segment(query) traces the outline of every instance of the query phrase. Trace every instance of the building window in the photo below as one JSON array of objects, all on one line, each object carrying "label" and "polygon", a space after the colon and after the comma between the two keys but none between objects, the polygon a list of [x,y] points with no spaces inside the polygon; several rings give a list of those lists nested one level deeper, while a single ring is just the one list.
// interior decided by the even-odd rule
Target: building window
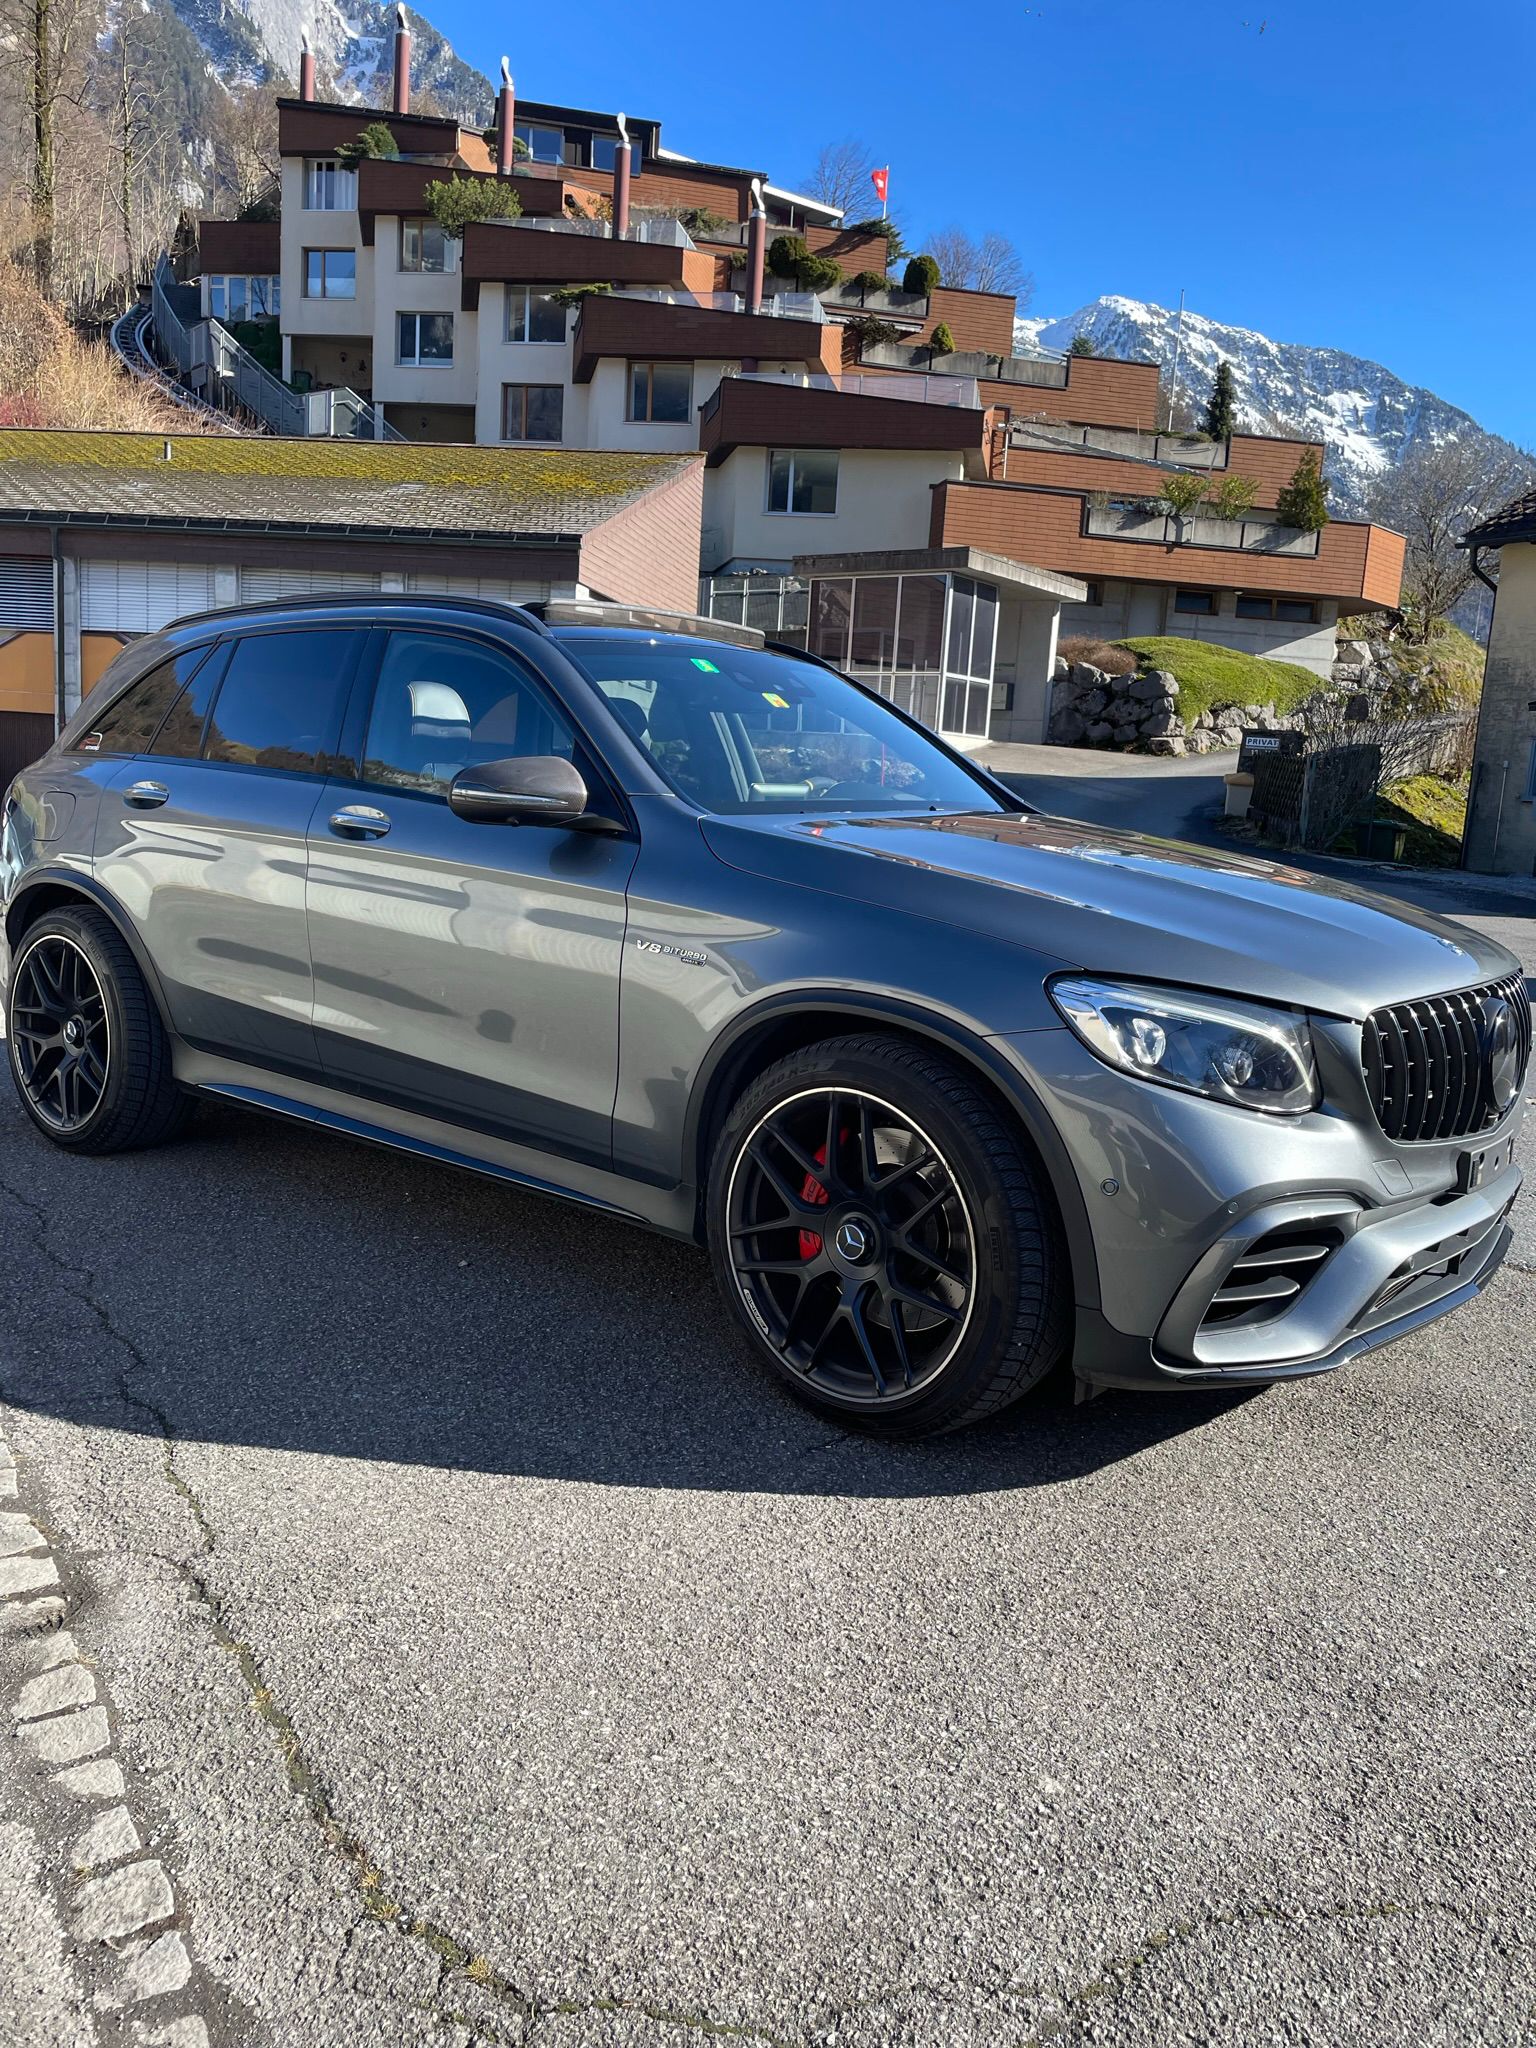
[{"label": "building window", "polygon": [[1236,597],[1236,616],[1249,619],[1273,619],[1290,623],[1313,624],[1317,623],[1317,607],[1314,602],[1298,599],[1272,598],[1242,593]]},{"label": "building window", "polygon": [[1103,601],[1102,583],[1095,580],[1088,580],[1085,585],[1086,595],[1083,601],[1085,605],[1097,607],[1102,605]]},{"label": "building window", "polygon": [[353,299],[356,294],[356,254],[354,250],[309,249],[304,252],[305,270],[305,296],[311,298]]},{"label": "building window", "polygon": [[398,316],[398,362],[404,366],[431,367],[451,365],[453,360],[453,315],[445,313],[403,313]]},{"label": "building window", "polygon": [[455,270],[456,243],[431,219],[408,218],[401,221],[401,244],[400,269],[409,272],[443,273]]},{"label": "building window", "polygon": [[1178,613],[1214,616],[1218,612],[1217,593],[1210,591],[1180,588],[1175,591],[1173,610]]},{"label": "building window", "polygon": [[[591,144],[591,167],[611,171],[615,168],[620,141],[617,135],[594,134]],[[632,164],[638,170],[640,163],[640,152],[638,146],[631,142]]]},{"label": "building window", "polygon": [[304,167],[303,206],[305,210],[332,211],[349,211],[356,207],[356,171],[332,159],[306,160]]},{"label": "building window", "polygon": [[277,316],[281,311],[280,280],[277,276],[250,276],[211,274],[209,278],[209,309],[211,317],[223,321],[235,322]]},{"label": "building window", "polygon": [[563,386],[555,385],[509,384],[503,386],[502,439],[511,442],[560,442],[563,430]]},{"label": "building window", "polygon": [[630,365],[628,419],[638,422],[687,424],[692,415],[692,365],[685,363],[637,363]]},{"label": "building window", "polygon": [[772,450],[768,459],[767,510],[771,513],[834,515],[837,508],[838,450]]},{"label": "building window", "polygon": [[508,287],[506,299],[506,340],[510,343],[562,343],[566,335],[566,312],[548,293],[523,287]]},{"label": "building window", "polygon": [[532,161],[557,164],[564,162],[565,135],[562,129],[514,122],[514,139],[524,142]]}]

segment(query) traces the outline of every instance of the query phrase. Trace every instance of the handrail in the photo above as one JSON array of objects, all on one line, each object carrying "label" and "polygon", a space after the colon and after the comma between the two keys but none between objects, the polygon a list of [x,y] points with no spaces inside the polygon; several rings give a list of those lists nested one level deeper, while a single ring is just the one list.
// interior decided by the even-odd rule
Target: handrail
[{"label": "handrail", "polygon": [[172,358],[180,375],[191,383],[201,371],[206,387],[205,400],[227,410],[239,406],[282,436],[373,438],[398,441],[405,438],[376,412],[373,406],[348,387],[305,393],[295,392],[269,370],[215,318],[202,318],[189,325],[176,313],[169,292],[175,280],[168,258],[162,254],[155,269],[152,292],[153,326],[158,347]]}]

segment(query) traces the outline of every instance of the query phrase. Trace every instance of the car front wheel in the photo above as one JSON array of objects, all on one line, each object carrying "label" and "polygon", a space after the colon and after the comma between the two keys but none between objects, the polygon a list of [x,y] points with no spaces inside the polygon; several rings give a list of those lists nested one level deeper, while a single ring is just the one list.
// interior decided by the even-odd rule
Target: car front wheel
[{"label": "car front wheel", "polygon": [[709,1191],[709,1239],[718,1282],[739,1325],[803,1401],[849,1424],[886,1436],[921,1436],[954,1429],[1002,1409],[1029,1391],[1064,1356],[1070,1328],[1070,1289],[1064,1243],[1050,1193],[1024,1139],[956,1065],[918,1044],[881,1034],[829,1040],[783,1059],[752,1083],[731,1109],[716,1149]]}]

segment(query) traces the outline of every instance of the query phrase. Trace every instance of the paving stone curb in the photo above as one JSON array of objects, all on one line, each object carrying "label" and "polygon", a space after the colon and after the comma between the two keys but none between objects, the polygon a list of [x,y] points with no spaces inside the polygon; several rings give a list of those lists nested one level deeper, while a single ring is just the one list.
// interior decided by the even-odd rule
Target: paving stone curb
[{"label": "paving stone curb", "polygon": [[165,2048],[210,2048],[208,2025],[198,2006],[196,1973],[174,1887],[161,1860],[147,1851],[144,1833],[130,1805],[101,1683],[68,1627],[71,1599],[46,1534],[21,1502],[20,1474],[10,1444],[0,1435],[0,1637],[21,1654],[6,1661],[21,1670],[20,1681],[0,1708],[0,1721],[42,1781],[81,1809],[55,1875],[71,1929],[76,1960],[83,1962],[93,2004],[112,2040]]}]

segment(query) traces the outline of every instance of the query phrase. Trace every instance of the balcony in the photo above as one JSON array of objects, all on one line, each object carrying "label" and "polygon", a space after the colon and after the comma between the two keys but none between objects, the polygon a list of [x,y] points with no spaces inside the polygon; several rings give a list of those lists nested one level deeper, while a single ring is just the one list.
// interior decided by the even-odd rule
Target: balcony
[{"label": "balcony", "polygon": [[[479,285],[485,282],[562,285],[589,283],[649,284],[681,289],[687,248],[662,242],[611,239],[605,234],[562,232],[571,224],[550,222],[547,229],[522,221],[473,222],[465,230],[459,258],[466,306],[476,305]],[[605,229],[605,222],[581,225]]]},{"label": "balcony", "polygon": [[881,290],[861,286],[851,279],[845,279],[819,295],[823,305],[830,310],[850,314],[861,312],[873,317],[902,322],[921,327],[928,319],[930,302],[927,295],[907,292],[899,289]]},{"label": "balcony", "polygon": [[962,376],[1023,386],[1066,389],[1069,374],[1067,362],[1032,358],[994,356],[978,351],[935,352],[928,346],[896,342],[865,345],[859,360],[869,367]]},{"label": "balcony", "polygon": [[787,378],[726,376],[700,409],[700,445],[714,467],[739,446],[791,446],[799,448],[882,449],[980,454],[984,417],[980,410],[908,403],[843,391],[829,384],[801,384]]},{"label": "balcony", "polygon": [[1236,519],[1199,516],[1187,517],[1125,504],[1101,506],[1086,504],[1083,531],[1088,536],[1166,547],[1211,548],[1315,559],[1319,552],[1322,533],[1284,526],[1262,512]]},{"label": "balcony", "polygon": [[1130,506],[1095,506],[1080,492],[1008,482],[968,480],[941,484],[934,493],[931,536],[934,545],[967,544],[1081,577],[1184,584],[1334,599],[1354,609],[1395,606],[1399,602],[1405,543],[1400,535],[1365,523],[1333,521],[1318,533],[1303,533],[1257,516],[1233,521],[1192,519],[1181,522],[1159,511]]},{"label": "balcony", "polygon": [[776,317],[765,310],[755,315],[690,300],[673,301],[636,294],[615,293],[587,296],[582,305],[574,336],[574,380],[587,383],[601,357],[661,360],[737,360],[748,358],[820,367],[823,328],[804,319]]},{"label": "balcony", "polygon": [[1042,419],[1014,419],[1010,426],[1010,447],[1054,453],[1067,452],[1187,469],[1214,469],[1226,466],[1227,444],[1187,433],[1161,433],[1131,428],[1080,424]]},{"label": "balcony", "polygon": [[[496,174],[465,169],[451,160],[429,161],[400,158],[364,158],[357,167],[357,207],[363,245],[373,245],[377,215],[418,216],[427,213],[426,186],[456,177],[492,182]],[[565,186],[559,179],[540,180],[526,174],[521,164],[512,181],[526,216],[563,219]]]}]

